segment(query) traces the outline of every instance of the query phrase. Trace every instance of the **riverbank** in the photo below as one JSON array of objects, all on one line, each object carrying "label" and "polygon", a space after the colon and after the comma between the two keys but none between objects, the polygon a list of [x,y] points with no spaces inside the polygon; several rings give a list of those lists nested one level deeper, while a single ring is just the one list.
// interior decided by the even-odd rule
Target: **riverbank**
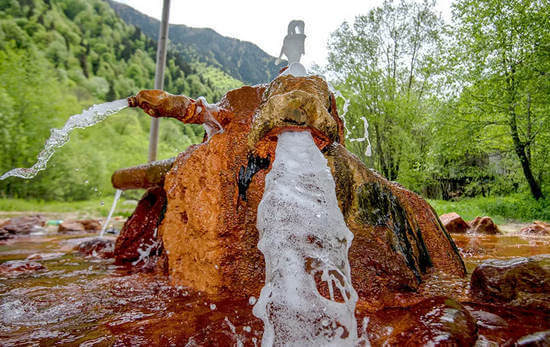
[{"label": "riverbank", "polygon": [[535,220],[550,221],[550,198],[537,201],[528,196],[520,194],[514,195],[499,197],[483,197],[467,198],[456,201],[433,200],[429,199],[428,201],[434,208],[438,215],[452,212],[456,212],[465,220],[472,220],[478,216],[490,216],[496,224],[519,223],[524,223],[531,222]]},{"label": "riverbank", "polygon": [[[35,200],[13,199],[0,199],[0,219],[24,215],[39,214],[47,216],[53,219],[70,219],[97,218],[106,217],[108,214],[113,202],[113,196],[108,196],[100,199],[80,201],[47,201]],[[126,217],[130,216],[135,208],[137,201],[132,199],[125,199],[124,197],[119,200],[114,215]]]}]

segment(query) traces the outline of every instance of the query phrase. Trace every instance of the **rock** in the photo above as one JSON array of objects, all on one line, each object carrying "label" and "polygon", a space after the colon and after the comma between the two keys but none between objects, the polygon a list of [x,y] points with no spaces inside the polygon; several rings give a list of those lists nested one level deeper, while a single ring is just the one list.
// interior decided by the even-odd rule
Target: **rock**
[{"label": "rock", "polygon": [[336,193],[344,218],[354,237],[349,253],[353,285],[362,300],[370,301],[373,308],[395,304],[394,294],[417,290],[429,270],[439,270],[451,275],[465,276],[465,268],[454,242],[440,222],[435,212],[425,200],[395,183],[390,182],[372,170],[366,168],[360,160],[339,144],[332,144],[324,150],[336,184]]},{"label": "rock", "polygon": [[112,258],[114,255],[114,240],[106,238],[96,238],[92,239],[86,240],[74,248],[81,254],[87,256],[102,258]]},{"label": "rock", "polygon": [[42,231],[46,223],[46,217],[39,215],[30,216],[16,217],[10,219],[0,226],[0,232],[12,234],[28,234],[34,232]]},{"label": "rock", "polygon": [[446,230],[450,233],[466,233],[470,229],[470,225],[465,221],[463,220],[461,216],[456,213],[452,212],[450,213],[444,214],[439,217],[442,223]]},{"label": "rock", "polygon": [[536,221],[534,222],[528,226],[523,228],[518,232],[521,234],[526,234],[533,235],[546,236],[550,235],[550,224],[540,221]]},{"label": "rock", "polygon": [[85,220],[78,220],[77,222],[83,225],[84,229],[87,231],[100,231],[102,228],[102,224],[99,220],[91,219],[87,219]]},{"label": "rock", "polygon": [[34,273],[38,271],[44,271],[47,269],[43,265],[37,262],[26,260],[14,260],[12,261],[8,261],[0,264],[0,275],[11,278],[13,278]]},{"label": "rock", "polygon": [[[278,78],[268,86],[244,87],[228,92],[211,115],[224,129],[201,144],[195,145],[178,155],[163,181],[167,199],[166,212],[159,229],[172,283],[193,288],[211,294],[226,294],[234,296],[258,296],[264,283],[265,267],[263,256],[257,248],[258,234],[256,227],[257,207],[263,196],[266,175],[274,158],[278,135],[283,131],[310,131],[316,144],[327,159],[335,181],[337,197],[347,225],[355,235],[349,254],[353,284],[362,299],[369,301],[372,310],[393,302],[396,294],[414,292],[432,269],[460,276],[465,276],[465,268],[454,242],[441,224],[433,209],[419,196],[369,170],[361,161],[343,147],[343,124],[337,114],[335,100],[324,80],[316,77],[283,76]],[[182,110],[185,105],[191,105],[189,99],[152,91],[149,99],[155,109],[149,114],[172,116],[184,114],[179,118],[191,123],[203,122],[205,114],[192,109]],[[279,110],[296,111],[283,114]]]},{"label": "rock", "polygon": [[550,314],[534,309],[528,309],[521,307],[512,307],[501,304],[496,305],[492,303],[469,302],[464,304],[465,307],[475,319],[478,331],[478,340],[475,346],[513,346],[514,342],[525,336],[550,329]]},{"label": "rock", "polygon": [[491,330],[502,329],[508,328],[508,323],[501,317],[493,313],[480,310],[469,310],[470,314],[476,319],[476,323],[480,328],[491,329]]},{"label": "rock", "polygon": [[60,223],[58,227],[58,232],[64,233],[63,232],[79,231],[81,232],[86,230],[83,224],[77,221],[72,220],[68,220]]},{"label": "rock", "polygon": [[60,223],[58,228],[58,232],[82,231],[97,231],[101,230],[102,226],[100,221],[92,219],[87,219],[85,220],[67,220]]},{"label": "rock", "polygon": [[10,233],[6,230],[2,229],[0,229],[0,240],[5,240],[11,237]]},{"label": "rock", "polygon": [[132,215],[125,223],[116,241],[114,252],[116,264],[133,263],[141,260],[146,261],[143,257],[147,254],[152,256],[159,255],[162,249],[162,243],[158,234],[158,228],[164,216],[164,211],[166,207],[166,194],[162,187],[156,187],[148,190],[141,199]]},{"label": "rock", "polygon": [[398,346],[402,345],[411,346],[441,345],[446,346],[473,346],[477,338],[476,321],[462,305],[451,299],[443,297],[436,297],[422,301],[415,305],[404,308],[387,308],[370,315],[367,330],[371,346]]},{"label": "rock", "polygon": [[50,260],[60,258],[66,254],[64,253],[59,252],[57,253],[37,253],[30,255],[25,259],[27,260]]},{"label": "rock", "polygon": [[470,228],[469,232],[477,234],[501,234],[501,232],[498,228],[496,224],[494,223],[490,217],[484,216],[486,217],[477,217],[468,224],[470,224]]},{"label": "rock", "polygon": [[550,330],[546,330],[548,331],[543,331],[528,335],[525,336],[517,340],[514,344],[514,346],[520,346],[541,347],[550,346]]},{"label": "rock", "polygon": [[546,312],[550,312],[550,256],[536,256],[527,258],[517,258],[506,260],[489,260],[476,267],[471,276],[471,292],[473,297],[486,302],[503,303],[514,306],[541,310]]}]

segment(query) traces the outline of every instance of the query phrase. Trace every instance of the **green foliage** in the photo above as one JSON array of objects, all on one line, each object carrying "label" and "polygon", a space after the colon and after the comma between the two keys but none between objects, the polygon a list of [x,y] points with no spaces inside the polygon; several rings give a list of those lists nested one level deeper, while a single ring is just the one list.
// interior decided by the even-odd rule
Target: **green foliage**
[{"label": "green foliage", "polygon": [[365,117],[369,124],[370,139],[373,149],[373,157],[367,159],[364,153],[366,142],[353,142],[348,140],[350,147],[356,154],[391,180],[399,179],[412,180],[408,175],[416,176],[423,170],[422,163],[429,140],[428,129],[424,125],[432,108],[432,97],[437,91],[436,80],[432,77],[438,71],[434,59],[439,53],[443,28],[442,20],[435,14],[434,3],[427,1],[420,3],[403,1],[397,2],[385,1],[382,6],[372,10],[366,15],[357,16],[353,24],[344,23],[330,38],[329,68],[337,73],[338,80],[337,87],[350,102],[350,106],[346,115],[349,138],[363,137],[364,127],[360,118]]},{"label": "green foliage", "polygon": [[[93,104],[124,98],[143,89],[152,88],[155,66],[156,44],[138,29],[125,23],[115,13],[108,4],[100,0],[30,0],[23,2],[1,0],[0,6],[0,119],[2,123],[0,149],[0,173],[16,167],[31,167],[53,128],[60,128],[71,115],[79,113]],[[5,197],[68,200],[98,199],[113,192],[109,176],[117,169],[144,163],[147,159],[150,118],[140,111],[128,110],[111,117],[92,128],[74,131],[70,141],[53,156],[47,169],[31,180],[10,178],[0,182],[0,196]],[[171,50],[168,55],[165,90],[194,97],[204,96],[210,101],[217,101],[229,88],[240,86],[239,82],[218,70],[195,62],[186,63]],[[174,120],[162,120],[160,130],[159,160],[171,157],[203,139],[203,130],[200,126],[185,125]]]},{"label": "green foliage", "polygon": [[487,1],[461,0],[454,5],[455,25],[455,40],[460,43],[453,48],[451,58],[456,68],[456,74],[450,74],[461,87],[460,96],[453,102],[453,106],[461,117],[460,128],[472,127],[476,130],[474,138],[486,145],[482,150],[491,153],[513,152],[516,157],[516,164],[521,170],[533,196],[538,199],[541,194],[541,186],[544,182],[549,168],[548,153],[548,138],[550,131],[550,81],[547,74],[550,68],[550,3],[545,1],[491,0]]},{"label": "green foliage", "polygon": [[[550,173],[550,47],[550,3],[546,0],[521,1],[515,0],[459,0],[454,4],[452,25],[445,25],[435,14],[433,1],[388,0],[365,15],[357,16],[354,23],[344,23],[332,36],[330,43],[329,68],[337,77],[336,86],[350,102],[346,118],[350,132],[347,144],[366,164],[378,170],[385,176],[429,197],[455,199],[462,196],[499,195],[530,191],[537,198],[547,186]],[[363,137],[362,116],[369,121],[369,138],[372,145],[372,157],[365,157],[365,142],[351,142],[349,138]]]}]

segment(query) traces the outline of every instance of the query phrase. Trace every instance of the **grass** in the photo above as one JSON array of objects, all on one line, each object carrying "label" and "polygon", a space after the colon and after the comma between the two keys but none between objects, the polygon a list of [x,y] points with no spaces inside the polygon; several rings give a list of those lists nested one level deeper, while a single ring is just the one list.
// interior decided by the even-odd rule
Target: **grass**
[{"label": "grass", "polygon": [[[30,212],[53,213],[75,213],[82,216],[105,217],[107,216],[113,201],[113,197],[105,197],[104,199],[64,202],[66,201],[51,201],[35,200],[13,199],[5,198],[0,200],[0,211],[9,212]],[[135,207],[135,203],[124,203],[129,200],[122,198],[118,203],[114,215],[129,216]]]},{"label": "grass", "polygon": [[462,199],[458,201],[428,200],[439,215],[451,212],[457,212],[464,220],[471,220],[478,216],[489,216],[498,224],[515,221],[518,222],[530,222],[535,220],[550,221],[550,198],[542,199],[537,201],[530,197],[522,194],[515,194],[510,196],[500,197],[479,197]]},{"label": "grass", "polygon": [[[462,199],[458,201],[428,200],[435,209],[439,215],[451,212],[456,212],[466,220],[471,220],[478,216],[489,216],[498,224],[514,221],[521,222],[530,222],[536,220],[550,221],[550,197],[537,201],[528,196],[519,194],[502,197],[479,197]],[[69,202],[15,199],[0,199],[0,211],[9,212],[31,212],[54,213],[75,213],[82,216],[107,217],[114,197],[109,196],[102,199]],[[115,215],[129,216],[135,207],[135,203],[122,197],[115,211]]]}]

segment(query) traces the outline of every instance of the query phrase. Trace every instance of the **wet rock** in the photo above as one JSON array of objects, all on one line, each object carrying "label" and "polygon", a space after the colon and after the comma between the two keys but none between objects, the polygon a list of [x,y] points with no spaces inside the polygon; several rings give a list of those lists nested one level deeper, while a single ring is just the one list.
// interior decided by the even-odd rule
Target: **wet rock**
[{"label": "wet rock", "polygon": [[81,254],[87,256],[102,258],[112,258],[114,255],[114,240],[106,238],[96,238],[92,239],[86,240],[74,248]]},{"label": "wet rock", "polygon": [[0,229],[0,240],[5,240],[11,237],[10,233],[7,231],[3,229]]},{"label": "wet rock", "polygon": [[536,221],[526,227],[522,228],[519,232],[520,234],[537,235],[542,236],[546,236],[550,235],[550,224],[540,221]]},{"label": "wet rock", "polygon": [[[287,76],[277,79],[269,86],[245,87],[228,92],[219,104],[215,116],[224,129],[201,144],[192,146],[178,156],[164,179],[164,188],[167,198],[166,214],[159,229],[167,259],[169,276],[173,284],[187,286],[211,294],[258,296],[264,282],[264,258],[257,248],[258,234],[256,227],[257,208],[263,194],[266,175],[274,158],[278,134],[283,131],[311,131],[317,146],[323,151],[336,182],[336,193],[347,225],[355,235],[349,254],[353,284],[360,297],[370,301],[372,310],[393,302],[396,294],[416,291],[427,274],[433,269],[459,276],[465,276],[465,269],[455,244],[443,227],[434,211],[422,198],[372,171],[340,144],[343,139],[342,120],[338,117],[333,97],[322,79]],[[287,116],[278,111],[295,109],[300,102],[308,105]],[[251,165],[250,158],[263,165]]]},{"label": "wet rock", "polygon": [[69,220],[68,221],[64,221],[59,224],[58,228],[58,232],[64,233],[62,232],[81,231],[85,231],[85,226],[77,221],[73,221]]},{"label": "wet rock", "polygon": [[497,315],[493,313],[480,310],[469,310],[470,314],[476,319],[476,324],[481,328],[489,329],[493,330],[498,329],[504,329],[508,327],[508,323],[504,319]]},{"label": "wet rock", "polygon": [[58,228],[58,232],[82,231],[97,231],[101,230],[102,226],[100,221],[92,219],[88,219],[84,220],[70,220],[64,221],[60,223]]},{"label": "wet rock", "polygon": [[157,187],[148,190],[141,199],[132,215],[125,223],[116,241],[114,252],[116,263],[120,264],[129,263],[134,263],[137,265],[138,260],[143,266],[146,256],[154,256],[159,255],[162,249],[162,244],[158,232],[158,228],[163,218],[166,207],[166,194],[162,187]]},{"label": "wet rock", "polygon": [[257,116],[254,120],[247,143],[252,149],[267,134],[273,129],[296,126],[308,126],[317,130],[333,141],[339,142],[339,126],[336,120],[328,111],[330,105],[329,90],[326,83],[318,76],[312,76],[305,78],[297,78],[290,75],[279,77],[270,84],[265,102],[261,106]]},{"label": "wet rock", "polygon": [[470,225],[465,221],[463,220],[461,216],[456,213],[452,212],[450,213],[444,214],[439,217],[442,223],[446,230],[450,233],[466,233],[470,229]]},{"label": "wet rock", "polygon": [[78,220],[79,223],[81,223],[86,231],[100,231],[102,228],[102,224],[99,220],[91,219],[88,219],[84,220]]},{"label": "wet rock", "polygon": [[484,216],[486,217],[477,217],[468,224],[470,224],[470,228],[469,232],[477,234],[501,234],[501,232],[493,221],[490,217]]},{"label": "wet rock", "polygon": [[252,175],[246,191],[242,191],[246,199],[239,199],[238,174],[242,167],[247,167],[249,153],[247,143],[247,135],[255,113],[261,102],[264,88],[243,87],[229,92],[219,105],[230,112],[232,116],[218,119],[224,127],[224,132],[216,134],[207,142],[190,147],[176,158],[173,167],[166,176],[164,188],[167,195],[167,206],[165,216],[160,228],[160,233],[168,260],[169,274],[173,284],[191,287],[209,293],[218,294],[226,292],[242,295],[258,295],[264,281],[264,265],[263,257],[257,248],[258,232],[255,227],[257,206],[261,198],[266,170],[262,170]]},{"label": "wet rock", "polygon": [[514,344],[514,346],[518,346],[543,347],[550,346],[550,330],[546,330],[548,331],[543,331],[528,335],[525,336],[517,340]]},{"label": "wet rock", "polygon": [[40,271],[46,270],[45,266],[37,262],[26,260],[15,260],[9,261],[0,264],[0,275],[6,277],[13,278],[34,273]]},{"label": "wet rock", "polygon": [[415,305],[405,308],[388,308],[371,314],[367,330],[371,345],[376,346],[386,345],[395,346],[405,345],[410,346],[440,345],[449,346],[473,346],[477,338],[477,332],[475,320],[462,305],[451,299],[443,297],[437,297],[425,300]]},{"label": "wet rock", "polygon": [[59,258],[65,255],[65,253],[37,253],[30,255],[25,259],[28,260],[50,260]]},{"label": "wet rock", "polygon": [[550,312],[550,256],[537,256],[528,258],[517,258],[506,260],[489,260],[476,267],[472,274],[471,281],[471,290],[473,297],[485,302],[504,303],[513,306],[536,309],[541,310],[546,312]]},{"label": "wet rock", "polygon": [[388,181],[375,172],[365,167],[361,161],[339,144],[329,145],[324,153],[335,180],[337,197],[347,225],[355,235],[349,253],[353,285],[362,300],[370,301],[373,308],[395,304],[395,294],[416,291],[428,272],[433,269],[457,276],[465,276],[465,268],[454,242],[441,223],[430,205],[418,195],[407,190],[397,184]]},{"label": "wet rock", "polygon": [[43,231],[47,220],[44,216],[39,215],[30,216],[16,217],[12,218],[0,225],[0,233],[7,234],[28,234],[34,232]]},{"label": "wet rock", "polygon": [[475,346],[511,346],[517,340],[524,336],[550,329],[550,314],[534,309],[526,309],[522,307],[512,307],[501,304],[496,305],[492,303],[469,302],[464,304],[465,307],[476,320],[478,331],[478,340]]}]

